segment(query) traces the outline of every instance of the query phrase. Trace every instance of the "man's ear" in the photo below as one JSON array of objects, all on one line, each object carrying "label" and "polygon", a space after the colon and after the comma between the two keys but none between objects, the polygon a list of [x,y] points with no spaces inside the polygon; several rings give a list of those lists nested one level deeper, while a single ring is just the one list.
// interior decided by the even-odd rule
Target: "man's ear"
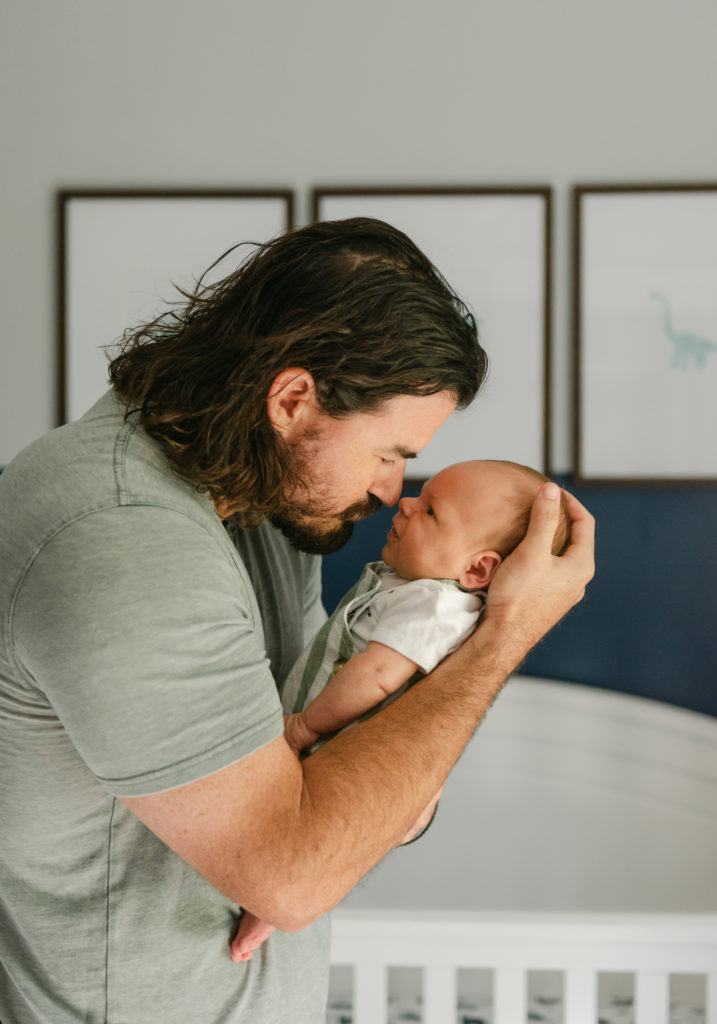
[{"label": "man's ear", "polygon": [[315,412],[315,386],[313,377],[307,370],[300,368],[289,368],[278,374],[272,383],[267,400],[267,413],[272,426],[286,440],[291,440],[298,430],[303,431],[308,420]]},{"label": "man's ear", "polygon": [[472,555],[466,568],[458,578],[459,584],[466,589],[482,589],[488,586],[502,559],[499,553],[493,550],[483,550]]}]

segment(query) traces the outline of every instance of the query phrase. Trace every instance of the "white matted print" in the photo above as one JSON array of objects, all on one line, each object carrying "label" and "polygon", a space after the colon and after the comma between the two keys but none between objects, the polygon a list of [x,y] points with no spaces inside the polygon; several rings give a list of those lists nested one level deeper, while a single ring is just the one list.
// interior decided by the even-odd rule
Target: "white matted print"
[{"label": "white matted print", "polygon": [[575,295],[576,337],[576,469],[580,479],[610,482],[695,482],[717,480],[717,186],[633,186],[620,187],[578,186],[574,191],[577,250]]},{"label": "white matted print", "polygon": [[[240,243],[263,243],[291,227],[293,204],[292,192],[155,192],[123,191],[113,192],[61,192],[58,196],[59,236],[59,420],[64,423],[80,416],[108,389],[106,346],[115,344],[126,329],[154,318],[182,297],[173,285],[192,291],[198,279],[224,252]],[[234,270],[253,248],[242,245],[209,273],[203,283],[212,283]]]},{"label": "white matted print", "polygon": [[314,217],[323,221],[368,215],[385,221],[405,232],[427,255],[475,315],[481,341],[489,356],[489,377],[471,408],[453,414],[407,471],[408,478],[425,479],[449,463],[474,458],[510,459],[544,470],[547,463],[549,405],[548,392],[550,245],[550,190],[546,188],[492,189],[320,189],[314,190]]}]

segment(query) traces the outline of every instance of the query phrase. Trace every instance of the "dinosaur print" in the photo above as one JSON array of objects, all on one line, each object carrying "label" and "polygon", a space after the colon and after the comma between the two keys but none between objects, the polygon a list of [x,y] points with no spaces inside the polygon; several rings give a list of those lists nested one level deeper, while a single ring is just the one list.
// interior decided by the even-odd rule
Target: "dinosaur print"
[{"label": "dinosaur print", "polygon": [[696,368],[703,368],[706,364],[707,357],[713,352],[717,351],[717,342],[700,336],[690,331],[677,330],[673,324],[670,304],[665,296],[661,293],[653,290],[648,294],[662,305],[664,332],[673,344],[674,349],[670,364],[673,368],[687,370],[690,358],[694,358]]}]

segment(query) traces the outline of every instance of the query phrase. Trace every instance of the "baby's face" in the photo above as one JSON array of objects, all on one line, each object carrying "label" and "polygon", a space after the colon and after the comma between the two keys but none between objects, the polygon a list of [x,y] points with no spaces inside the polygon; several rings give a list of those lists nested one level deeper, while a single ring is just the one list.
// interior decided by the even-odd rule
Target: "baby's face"
[{"label": "baby's face", "polygon": [[508,517],[506,501],[515,492],[516,482],[512,472],[497,463],[475,461],[451,465],[426,482],[419,497],[402,499],[382,554],[383,560],[405,579],[433,578],[461,580],[476,552],[498,546]]}]

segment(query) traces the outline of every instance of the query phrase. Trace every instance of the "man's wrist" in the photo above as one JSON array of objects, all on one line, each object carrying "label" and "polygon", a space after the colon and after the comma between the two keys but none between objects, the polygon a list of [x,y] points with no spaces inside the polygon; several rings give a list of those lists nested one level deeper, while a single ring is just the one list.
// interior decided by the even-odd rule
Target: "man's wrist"
[{"label": "man's wrist", "polygon": [[518,626],[513,627],[507,618],[500,619],[496,616],[492,618],[482,618],[477,629],[464,647],[472,661],[479,664],[479,673],[482,678],[489,679],[504,680],[513,673],[526,657],[533,645]]}]

